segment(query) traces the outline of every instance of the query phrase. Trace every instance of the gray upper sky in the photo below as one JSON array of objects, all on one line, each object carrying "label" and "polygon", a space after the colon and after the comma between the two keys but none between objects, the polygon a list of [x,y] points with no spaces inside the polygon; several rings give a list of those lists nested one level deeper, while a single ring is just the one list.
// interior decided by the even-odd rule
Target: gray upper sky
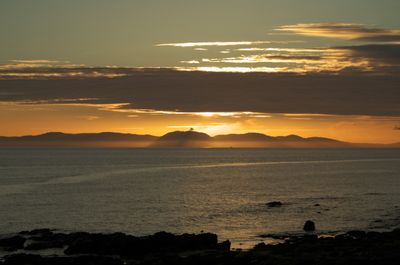
[{"label": "gray upper sky", "polygon": [[265,40],[286,41],[301,40],[306,42],[301,44],[292,43],[284,47],[307,47],[340,45],[345,41],[320,38],[313,38],[273,31],[280,26],[302,23],[342,23],[363,24],[373,27],[394,29],[400,27],[398,12],[400,8],[400,1],[396,0],[284,0],[114,0],[34,0],[1,0],[0,5],[0,63],[5,63],[10,60],[20,59],[31,60],[43,59],[65,61],[92,66],[113,65],[135,67],[139,66],[154,67],[176,66],[180,61],[195,59],[199,51],[169,47],[155,47],[161,43],[213,41],[246,41]]}]

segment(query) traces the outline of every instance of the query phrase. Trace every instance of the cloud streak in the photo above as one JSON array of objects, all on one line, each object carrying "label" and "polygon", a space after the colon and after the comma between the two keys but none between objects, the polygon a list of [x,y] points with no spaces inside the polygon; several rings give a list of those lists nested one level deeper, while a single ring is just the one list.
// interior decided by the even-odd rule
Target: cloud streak
[{"label": "cloud streak", "polygon": [[[196,69],[204,71],[216,71],[247,72],[265,72],[316,73],[327,72],[332,73],[351,72],[373,72],[381,74],[390,74],[396,72],[400,72],[400,45],[394,44],[369,44],[371,45],[348,46],[324,48],[306,48],[248,48],[238,49],[238,51],[247,53],[236,56],[215,58],[204,58],[200,61],[197,61],[199,66]],[[211,64],[212,66],[199,65],[199,64]],[[226,64],[221,67],[220,64]]]},{"label": "cloud streak", "polygon": [[220,46],[245,46],[252,45],[269,44],[273,42],[269,41],[240,41],[228,42],[217,41],[213,42],[194,42],[174,43],[166,43],[158,44],[155,46],[160,47],[167,47],[165,46],[174,47],[184,47],[182,48],[189,47],[199,47]]},{"label": "cloud streak", "polygon": [[362,24],[334,23],[316,23],[314,24],[298,24],[281,26],[276,29],[276,31],[293,33],[306,36],[321,37],[342,39],[349,40],[372,42],[400,42],[400,29],[387,29],[368,27]]}]

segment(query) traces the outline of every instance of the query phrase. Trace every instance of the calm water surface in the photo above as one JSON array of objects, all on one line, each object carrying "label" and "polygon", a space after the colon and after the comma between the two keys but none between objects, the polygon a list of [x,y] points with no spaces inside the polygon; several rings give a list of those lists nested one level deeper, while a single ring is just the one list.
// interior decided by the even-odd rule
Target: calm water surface
[{"label": "calm water surface", "polygon": [[[0,233],[15,232],[28,229],[48,227],[69,231],[95,231],[108,232],[119,231],[139,235],[149,234],[162,230],[177,233],[197,233],[203,230],[219,234],[222,239],[230,239],[237,243],[255,242],[260,240],[256,235],[268,233],[296,233],[301,231],[304,220],[315,219],[319,233],[355,229],[390,229],[400,225],[400,150],[278,150],[256,149],[163,149],[0,149]],[[276,200],[284,202],[285,206],[278,208],[268,208],[264,203]]]}]

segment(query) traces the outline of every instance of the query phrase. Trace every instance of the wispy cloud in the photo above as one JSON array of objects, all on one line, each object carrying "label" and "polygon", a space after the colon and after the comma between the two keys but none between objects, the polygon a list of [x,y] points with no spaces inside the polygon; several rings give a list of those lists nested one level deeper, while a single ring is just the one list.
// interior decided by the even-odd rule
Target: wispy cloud
[{"label": "wispy cloud", "polygon": [[79,64],[75,64],[65,61],[57,61],[40,59],[42,60],[12,60],[8,63],[0,64],[0,79],[18,79],[22,78],[26,79],[49,78],[97,78],[101,77],[112,78],[126,76],[127,72],[125,68],[109,67],[89,67]]},{"label": "wispy cloud", "polygon": [[[364,45],[351,45],[339,47],[332,46],[318,47],[284,47],[272,44],[283,43],[287,44],[294,41],[263,41],[207,42],[163,43],[156,46],[187,47],[195,47],[195,49],[204,49],[203,46],[216,46],[217,53],[213,51],[202,53],[203,58],[198,57],[192,60],[184,60],[179,63],[191,65],[187,67],[176,67],[177,70],[184,71],[226,72],[247,73],[255,72],[274,73],[284,72],[305,74],[312,73],[324,73],[328,72],[334,74],[353,72],[373,72],[381,74],[390,74],[400,71],[400,30],[371,27],[361,24],[339,23],[322,23],[306,24],[298,24],[281,26],[275,30],[287,33],[308,36],[333,38],[356,41],[361,41],[373,43]],[[243,46],[230,48],[224,46]],[[270,47],[265,47],[267,43]]]},{"label": "wispy cloud", "polygon": [[[391,74],[395,72],[400,72],[400,45],[394,44],[368,44],[368,45],[315,48],[260,48],[254,47],[235,49],[242,55],[225,57],[203,58],[198,64],[200,65],[194,70],[217,72],[221,71],[236,72],[270,72],[313,73],[329,72],[333,73],[350,72],[373,72],[381,74]],[[221,66],[217,64],[230,64]],[[252,64],[257,64],[257,66],[250,66]],[[249,66],[243,67],[246,63]],[[185,70],[192,70],[191,67]],[[186,69],[180,68],[181,71]]]},{"label": "wispy cloud", "polygon": [[191,60],[189,61],[180,61],[180,63],[189,64],[198,64],[201,62],[197,60]]},{"label": "wispy cloud", "polygon": [[225,73],[274,73],[285,72],[287,69],[284,67],[242,67],[234,66],[230,67],[208,66],[201,66],[199,67],[182,67],[176,68],[180,71],[200,71],[204,72]]},{"label": "wispy cloud", "polygon": [[273,42],[269,41],[239,41],[227,42],[219,41],[215,41],[213,42],[194,42],[174,43],[166,43],[158,44],[155,46],[161,47],[165,46],[178,47],[198,47],[217,46],[245,46],[250,45],[269,44]]},{"label": "wispy cloud", "polygon": [[335,23],[315,23],[313,24],[299,24],[280,26],[275,30],[282,32],[289,32],[301,35],[319,37],[336,38],[341,39],[361,41],[376,42],[400,42],[400,29],[389,29],[369,27],[363,24]]}]

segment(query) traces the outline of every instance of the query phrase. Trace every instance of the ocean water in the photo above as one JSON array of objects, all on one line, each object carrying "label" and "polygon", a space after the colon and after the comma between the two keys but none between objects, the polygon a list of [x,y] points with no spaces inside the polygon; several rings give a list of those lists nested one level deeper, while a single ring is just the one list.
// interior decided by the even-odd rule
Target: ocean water
[{"label": "ocean water", "polygon": [[[353,150],[349,149],[324,150],[216,149],[0,149],[0,234],[38,228],[52,228],[64,231],[124,232],[136,235],[145,235],[163,230],[175,233],[198,233],[202,231],[217,233],[221,239],[229,239],[238,245],[259,242],[259,234],[300,233],[305,220],[315,220],[319,234],[355,229],[374,230],[391,229],[400,225],[400,150],[366,149]],[[265,204],[270,201],[282,201],[284,205],[278,208],[268,208]]]}]

